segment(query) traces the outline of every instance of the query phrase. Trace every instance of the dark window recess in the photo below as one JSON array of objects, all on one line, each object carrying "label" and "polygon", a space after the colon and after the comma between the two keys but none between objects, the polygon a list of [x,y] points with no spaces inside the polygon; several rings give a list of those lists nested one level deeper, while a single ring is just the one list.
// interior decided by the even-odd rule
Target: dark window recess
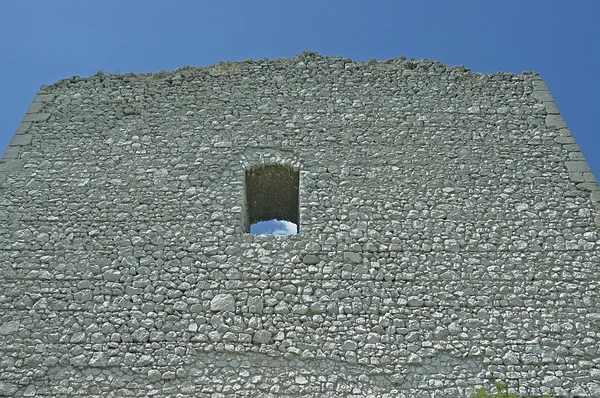
[{"label": "dark window recess", "polygon": [[250,232],[250,227],[255,224],[261,222],[274,220],[285,221],[295,224],[299,233],[298,223],[299,219],[299,172],[287,166],[281,165],[260,165],[252,168],[246,171],[246,197],[247,209],[246,232]]}]

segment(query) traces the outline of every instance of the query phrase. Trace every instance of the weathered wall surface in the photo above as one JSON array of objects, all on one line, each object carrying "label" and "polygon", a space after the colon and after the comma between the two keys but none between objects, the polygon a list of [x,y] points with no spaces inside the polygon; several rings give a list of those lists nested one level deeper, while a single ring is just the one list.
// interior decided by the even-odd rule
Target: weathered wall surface
[{"label": "weathered wall surface", "polygon": [[[429,61],[393,60],[367,64],[305,52],[295,58],[234,63],[148,75],[101,75],[63,80],[40,91],[0,163],[0,396],[74,397],[169,396],[330,396],[459,397],[494,378],[503,379],[512,390],[536,396],[555,388],[557,396],[600,397],[600,308],[599,193],[597,184],[540,78],[535,73],[483,75]],[[244,175],[248,166],[280,163],[300,170],[300,234],[284,237],[245,235]]]}]

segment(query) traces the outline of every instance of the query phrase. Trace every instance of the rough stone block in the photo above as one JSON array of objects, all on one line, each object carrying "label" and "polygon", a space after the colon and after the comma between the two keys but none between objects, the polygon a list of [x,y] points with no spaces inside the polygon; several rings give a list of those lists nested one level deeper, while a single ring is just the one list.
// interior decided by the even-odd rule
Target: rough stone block
[{"label": "rough stone block", "polygon": [[359,253],[351,252],[344,252],[343,258],[344,257],[345,262],[353,264],[361,263],[362,262],[362,258],[360,254]]},{"label": "rough stone block", "polygon": [[306,264],[311,265],[318,264],[320,261],[318,257],[316,255],[312,254],[308,254],[303,257],[303,263]]},{"label": "rough stone block", "polygon": [[18,386],[14,384],[2,381],[0,381],[0,396],[13,396],[18,390]]},{"label": "rough stone block", "polygon": [[31,122],[21,122],[17,129],[15,133],[15,135],[18,135],[27,133],[32,124]]},{"label": "rough stone block", "polygon": [[567,126],[563,119],[560,115],[548,115],[546,118],[546,124],[551,127],[564,128],[568,127]]},{"label": "rough stone block", "polygon": [[566,167],[569,172],[590,172],[590,169],[588,164],[584,161],[577,160],[575,161],[566,161],[565,164]]},{"label": "rough stone block", "polygon": [[47,102],[52,101],[55,97],[55,95],[53,94],[37,94],[35,98],[34,97],[33,102]]},{"label": "rough stone block", "polygon": [[148,370],[147,378],[149,382],[158,382],[160,379],[161,381],[162,376],[161,372],[155,369],[152,369]]},{"label": "rough stone block", "polygon": [[579,144],[574,143],[572,144],[567,144],[563,145],[563,148],[568,151],[571,152],[575,152],[580,153],[580,149],[578,145]]},{"label": "rough stone block", "polygon": [[554,102],[553,98],[549,91],[543,90],[537,90],[533,92],[532,97],[536,99],[541,102]]},{"label": "rough stone block", "polygon": [[254,313],[262,313],[264,308],[264,303],[262,297],[258,296],[254,297],[249,297],[247,303],[249,312]]},{"label": "rough stone block", "polygon": [[561,144],[575,144],[576,142],[573,137],[569,136],[560,136],[555,138],[555,142]]},{"label": "rough stone block", "polygon": [[569,172],[569,179],[573,182],[579,183],[582,182],[586,182],[585,180],[582,172]]},{"label": "rough stone block", "polygon": [[32,102],[28,109],[26,113],[29,114],[39,113],[42,109],[44,105],[44,103],[42,102]]},{"label": "rough stone block", "polygon": [[569,154],[569,160],[576,161],[585,161],[585,157],[583,155],[580,151],[571,150],[571,151]]},{"label": "rough stone block", "polygon": [[0,171],[8,172],[16,170],[21,168],[22,167],[24,162],[20,159],[9,159],[7,160],[0,160]]},{"label": "rough stone block", "polygon": [[36,394],[36,387],[33,385],[29,385],[25,390],[23,393],[23,396],[28,397],[37,395]]},{"label": "rough stone block", "polygon": [[17,321],[9,321],[1,324],[0,325],[0,335],[8,335],[13,334],[18,332],[19,328],[19,322]]},{"label": "rough stone block", "polygon": [[598,190],[598,184],[596,183],[582,182],[584,183],[579,183],[576,185],[578,189],[585,191],[594,191]]},{"label": "rough stone block", "polygon": [[532,81],[533,85],[535,91],[549,91],[543,80],[539,79],[537,79]]},{"label": "rough stone block", "polygon": [[267,344],[271,342],[272,338],[272,333],[269,332],[265,330],[259,330],[254,333],[254,335],[252,339],[253,343],[258,344]]},{"label": "rough stone block", "polygon": [[14,135],[9,145],[12,146],[24,146],[29,145],[31,144],[32,136],[31,134],[21,134],[19,135]]},{"label": "rough stone block", "polygon": [[50,117],[50,113],[38,113],[34,114],[26,114],[24,118],[23,117],[23,121],[30,122],[41,122],[45,121]]},{"label": "rough stone block", "polygon": [[14,146],[8,146],[2,155],[2,159],[6,160],[11,159],[18,159],[20,156],[20,147]]},{"label": "rough stone block", "polygon": [[224,311],[235,312],[235,300],[232,294],[218,294],[211,300],[210,307],[211,311]]},{"label": "rough stone block", "polygon": [[589,172],[584,172],[583,175],[584,182],[595,183],[597,184],[597,181],[593,173]]},{"label": "rough stone block", "polygon": [[556,102],[545,102],[546,112],[549,114],[560,114],[559,110],[555,103]]}]

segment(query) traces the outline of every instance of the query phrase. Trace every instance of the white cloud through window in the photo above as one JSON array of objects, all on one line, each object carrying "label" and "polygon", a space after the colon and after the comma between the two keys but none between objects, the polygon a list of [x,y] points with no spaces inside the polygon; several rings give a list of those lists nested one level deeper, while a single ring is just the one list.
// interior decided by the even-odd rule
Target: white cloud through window
[{"label": "white cloud through window", "polygon": [[280,236],[284,235],[297,234],[297,225],[293,223],[286,221],[275,220],[263,221],[250,225],[250,233],[257,235],[276,235]]}]

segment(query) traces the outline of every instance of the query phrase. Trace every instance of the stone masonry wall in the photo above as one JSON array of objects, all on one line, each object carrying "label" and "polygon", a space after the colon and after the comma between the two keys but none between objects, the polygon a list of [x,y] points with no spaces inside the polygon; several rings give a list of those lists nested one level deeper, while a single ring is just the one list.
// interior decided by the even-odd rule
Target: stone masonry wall
[{"label": "stone masonry wall", "polygon": [[[425,59],[362,63],[305,52],[293,58],[229,63],[144,75],[102,75],[66,79],[40,90],[0,162],[0,389],[0,396],[73,397],[183,397],[284,396],[461,397],[499,378],[513,391],[537,397],[553,388],[557,397],[600,397],[600,190],[543,82],[536,73],[483,75]],[[300,234],[282,237],[246,234],[245,170],[261,164],[281,164],[300,171]]]}]

